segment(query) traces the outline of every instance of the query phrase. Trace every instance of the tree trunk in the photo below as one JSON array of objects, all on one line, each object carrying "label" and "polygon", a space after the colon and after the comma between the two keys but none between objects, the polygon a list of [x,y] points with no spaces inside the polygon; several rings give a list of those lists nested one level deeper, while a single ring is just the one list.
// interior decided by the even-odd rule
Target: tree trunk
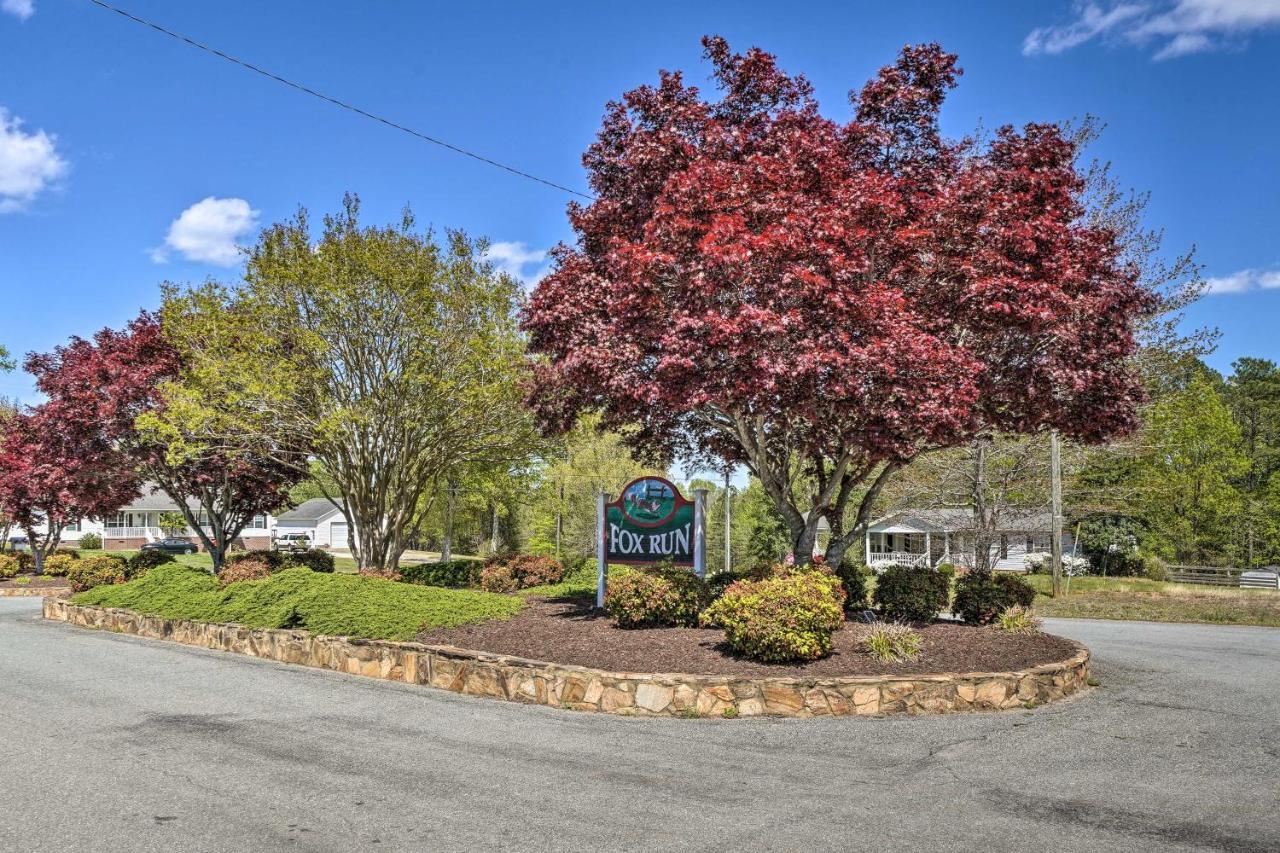
[{"label": "tree trunk", "polygon": [[498,509],[496,503],[492,503],[490,508],[491,512],[491,537],[490,552],[496,555],[499,551],[499,544],[500,537]]},{"label": "tree trunk", "polygon": [[449,479],[446,486],[447,493],[446,498],[446,510],[445,529],[442,543],[441,558],[442,563],[452,560],[452,546],[454,511],[454,497],[456,487],[453,480]]},{"label": "tree trunk", "polygon": [[991,572],[991,551],[994,540],[989,508],[987,504],[987,464],[988,442],[984,437],[975,442],[973,454],[974,462],[974,494],[974,565],[973,570],[977,575]]}]

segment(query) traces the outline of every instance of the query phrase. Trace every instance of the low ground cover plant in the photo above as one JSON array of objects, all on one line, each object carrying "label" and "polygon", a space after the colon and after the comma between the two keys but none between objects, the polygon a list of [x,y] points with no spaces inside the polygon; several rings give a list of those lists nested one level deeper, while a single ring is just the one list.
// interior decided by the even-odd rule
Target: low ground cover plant
[{"label": "low ground cover plant", "polygon": [[985,625],[993,621],[1000,613],[1014,606],[1029,608],[1035,600],[1036,590],[1026,581],[1016,575],[972,572],[957,580],[955,599],[952,606],[953,612],[968,624]]},{"label": "low ground cover plant", "polygon": [[99,587],[126,583],[128,571],[126,559],[120,556],[105,554],[97,554],[88,556],[73,562],[68,570],[67,576],[72,592],[81,592]]},{"label": "low ground cover plant", "polygon": [[1033,633],[1039,631],[1042,623],[1030,608],[1019,605],[1014,605],[1001,612],[996,618],[994,624],[999,630],[1012,633]]},{"label": "low ground cover plant", "polygon": [[99,587],[73,597],[73,603],[125,608],[166,618],[235,623],[262,628],[298,627],[320,634],[403,641],[412,639],[419,630],[510,618],[523,607],[522,599],[472,590],[449,590],[344,574],[319,573],[303,569],[287,569],[260,580],[234,582],[224,587],[207,571],[174,563],[158,567],[139,579],[115,586]]},{"label": "low ground cover plant", "polygon": [[918,660],[923,650],[923,637],[909,625],[895,622],[876,623],[865,630],[859,641],[860,647],[877,660],[884,662],[905,662]]},{"label": "low ground cover plant", "polygon": [[700,613],[712,601],[712,594],[706,582],[687,569],[660,565],[619,570],[613,573],[606,588],[605,609],[620,628],[632,628],[697,625]]},{"label": "low ground cover plant", "polygon": [[830,652],[832,634],[843,624],[845,593],[840,580],[827,569],[815,567],[782,567],[774,575],[757,580],[741,580],[730,585],[718,599],[703,611],[700,621],[705,627],[723,627],[728,645],[740,654],[767,662],[819,659]]},{"label": "low ground cover plant", "polygon": [[873,601],[884,617],[892,621],[931,622],[948,605],[950,593],[948,576],[929,568],[896,565],[891,565],[878,575],[873,596]]}]

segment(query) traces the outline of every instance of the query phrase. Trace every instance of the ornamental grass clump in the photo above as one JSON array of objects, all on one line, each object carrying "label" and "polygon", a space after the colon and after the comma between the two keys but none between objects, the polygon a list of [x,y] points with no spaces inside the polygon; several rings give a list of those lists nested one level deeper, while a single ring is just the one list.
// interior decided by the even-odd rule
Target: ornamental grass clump
[{"label": "ornamental grass clump", "polygon": [[707,583],[690,570],[668,566],[650,566],[620,571],[611,576],[607,585],[604,604],[607,612],[621,628],[696,626],[703,609],[711,602],[712,595]]},{"label": "ornamental grass clump", "polygon": [[916,622],[930,622],[947,606],[950,596],[949,579],[934,569],[899,565],[891,565],[879,574],[873,597],[874,602],[884,617],[893,621]]},{"label": "ornamental grass clump", "polygon": [[82,592],[97,587],[124,583],[127,579],[127,563],[123,557],[103,554],[86,557],[74,562],[69,568],[67,576],[72,592]]},{"label": "ornamental grass clump", "polygon": [[880,662],[910,662],[918,660],[923,650],[924,641],[922,636],[908,625],[895,622],[877,624],[867,629],[859,640],[859,645],[871,656]]},{"label": "ornamental grass clump", "polygon": [[737,653],[766,662],[779,662],[819,659],[830,652],[833,633],[843,624],[845,592],[839,579],[828,571],[805,567],[784,567],[772,576],[757,580],[741,580],[729,586],[720,598],[703,611],[700,622],[704,627],[723,627],[728,645]]},{"label": "ornamental grass clump", "polygon": [[1043,621],[1028,608],[1017,604],[1001,612],[996,618],[994,624],[999,630],[1012,633],[1035,633],[1039,631]]},{"label": "ornamental grass clump", "polygon": [[968,624],[977,625],[988,625],[1001,613],[1010,607],[1019,606],[1028,609],[1034,601],[1036,594],[1034,588],[1026,581],[1014,575],[971,572],[957,581],[953,612]]}]

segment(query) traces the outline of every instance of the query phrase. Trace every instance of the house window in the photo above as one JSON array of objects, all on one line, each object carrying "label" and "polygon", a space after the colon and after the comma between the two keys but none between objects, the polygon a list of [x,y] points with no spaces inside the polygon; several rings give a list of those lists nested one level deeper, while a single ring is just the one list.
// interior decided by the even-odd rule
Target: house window
[{"label": "house window", "polygon": [[64,532],[80,532],[81,528],[80,520],[77,520],[72,522],[68,522],[64,527]]},{"label": "house window", "polygon": [[254,529],[265,529],[267,526],[267,517],[264,515],[256,515],[246,526],[247,528]]},{"label": "house window", "polygon": [[112,516],[104,519],[104,526],[107,528],[122,528],[126,526],[125,521],[125,514],[122,512],[117,512]]}]

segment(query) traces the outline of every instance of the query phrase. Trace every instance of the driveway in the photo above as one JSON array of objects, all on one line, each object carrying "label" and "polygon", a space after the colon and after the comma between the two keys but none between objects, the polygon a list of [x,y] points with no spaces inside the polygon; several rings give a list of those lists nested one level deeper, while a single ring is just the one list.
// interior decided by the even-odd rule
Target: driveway
[{"label": "driveway", "polygon": [[1280,630],[1055,620],[1048,629],[1082,640],[1094,650],[1099,690],[1028,712],[909,719],[725,720],[627,719],[508,704],[49,623],[38,618],[39,601],[0,600],[0,844],[4,851],[529,850],[679,850],[1072,851],[1189,850],[1276,851],[1280,840]]}]

